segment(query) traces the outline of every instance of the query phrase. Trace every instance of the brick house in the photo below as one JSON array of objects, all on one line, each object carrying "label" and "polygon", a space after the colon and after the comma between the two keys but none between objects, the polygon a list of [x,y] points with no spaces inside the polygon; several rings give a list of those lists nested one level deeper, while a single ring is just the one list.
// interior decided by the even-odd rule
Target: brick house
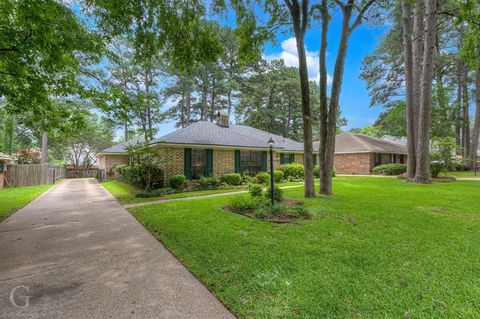
[{"label": "brick house", "polygon": [[[392,163],[406,163],[406,159],[407,149],[405,145],[388,140],[360,134],[348,132],[344,132],[336,136],[334,159],[334,166],[337,172],[341,174],[354,174],[367,175],[372,173],[372,169],[378,165]],[[319,142],[314,142],[314,149],[319,150]]]},{"label": "brick house", "polygon": [[[246,173],[253,175],[263,171],[268,171],[270,161],[267,141],[271,138],[275,141],[273,156],[274,169],[278,169],[282,164],[293,163],[303,163],[303,143],[299,142],[244,125],[230,125],[226,114],[219,114],[216,123],[212,122],[200,121],[154,140],[150,142],[150,146],[158,150],[160,158],[164,171],[164,182],[167,183],[173,175],[184,175],[189,179],[197,179],[203,176],[216,176],[228,173]],[[335,167],[338,173],[355,174],[370,174],[374,166],[392,161],[400,163],[405,161],[406,147],[392,142],[359,134],[343,133],[337,136],[335,158]],[[99,169],[106,169],[106,174],[113,174],[115,166],[128,163],[129,159],[125,152],[126,146],[142,142],[141,140],[133,139],[104,150],[98,154]],[[318,155],[313,154],[314,161],[318,166]],[[318,150],[318,141],[314,145],[314,150]]]},{"label": "brick house", "polygon": [[[200,121],[154,140],[150,142],[150,146],[158,150],[164,171],[164,180],[166,184],[173,175],[184,175],[189,179],[197,179],[203,176],[220,175],[232,172],[254,174],[269,170],[269,147],[267,142],[271,137],[275,142],[273,160],[275,170],[282,164],[295,162],[303,164],[303,144],[296,141],[247,126],[229,124],[228,115],[220,114],[217,119],[216,123],[212,122]],[[116,165],[127,164],[129,160],[125,152],[125,147],[140,142],[139,140],[131,140],[101,151],[98,155],[99,168],[106,169],[107,174],[112,174]]]}]

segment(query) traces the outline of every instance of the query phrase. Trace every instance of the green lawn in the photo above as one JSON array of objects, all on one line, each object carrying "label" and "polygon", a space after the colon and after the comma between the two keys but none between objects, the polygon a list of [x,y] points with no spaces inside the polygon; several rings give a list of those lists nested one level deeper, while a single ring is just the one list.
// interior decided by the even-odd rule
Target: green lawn
[{"label": "green lawn", "polygon": [[233,192],[236,191],[245,190],[244,188],[236,187],[229,188],[225,189],[205,190],[189,192],[185,192],[166,195],[159,197],[141,198],[135,197],[135,194],[141,191],[141,190],[131,185],[118,181],[110,181],[102,183],[102,186],[114,196],[122,204],[129,204],[145,202],[162,199],[184,198],[185,197],[197,196],[213,194]]},{"label": "green lawn", "polygon": [[0,222],[2,221],[15,212],[26,205],[41,194],[53,185],[38,185],[40,186],[26,187],[10,188],[6,188],[0,189]]},{"label": "green lawn", "polygon": [[[133,208],[129,210],[236,315],[242,318],[480,318],[480,183],[473,181],[419,185],[408,184],[404,180],[358,177],[337,177],[334,181],[334,197],[309,199],[306,203],[313,215],[313,219],[283,226],[255,220],[224,211],[225,197],[194,200],[165,203]],[[294,188],[285,192],[288,198],[302,199],[303,188]]]},{"label": "green lawn", "polygon": [[480,171],[477,171],[477,173],[475,177],[474,171],[461,171],[459,172],[449,172],[446,174],[447,176],[460,177],[473,177],[480,178]]}]

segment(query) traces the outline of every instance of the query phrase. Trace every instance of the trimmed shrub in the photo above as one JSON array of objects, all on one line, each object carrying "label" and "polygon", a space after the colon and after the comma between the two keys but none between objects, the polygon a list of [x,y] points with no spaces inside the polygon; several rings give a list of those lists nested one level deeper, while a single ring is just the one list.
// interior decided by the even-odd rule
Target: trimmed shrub
[{"label": "trimmed shrub", "polygon": [[166,195],[175,193],[177,192],[175,189],[171,188],[161,188],[153,190],[137,193],[135,196],[139,198],[143,198],[158,197]]},{"label": "trimmed shrub", "polygon": [[304,177],[304,166],[300,164],[296,163],[289,163],[291,164],[286,164],[281,167],[280,170],[284,172],[284,177],[287,179],[303,179]]},{"label": "trimmed shrub", "polygon": [[313,173],[315,178],[319,178],[320,176],[320,170],[318,165],[316,165],[315,167],[314,165]]},{"label": "trimmed shrub", "polygon": [[199,182],[199,185],[203,187],[209,187],[216,188],[220,187],[222,182],[220,180],[218,177],[213,176],[211,177],[202,177]]},{"label": "trimmed shrub", "polygon": [[270,174],[266,172],[261,172],[256,175],[256,179],[257,183],[261,184],[265,184],[269,183],[270,179]]},{"label": "trimmed shrub", "polygon": [[440,173],[446,171],[446,166],[444,163],[440,162],[434,162],[430,163],[430,173],[432,178],[437,178]]},{"label": "trimmed shrub", "polygon": [[170,180],[170,184],[171,188],[176,189],[180,189],[184,187],[186,183],[186,177],[183,175],[173,175]]},{"label": "trimmed shrub", "polygon": [[281,203],[278,202],[271,206],[270,211],[272,215],[277,216],[282,214],[286,212],[287,210],[287,206]]},{"label": "trimmed shrub", "polygon": [[267,205],[259,205],[255,213],[255,217],[260,219],[264,219],[267,218],[270,213],[269,206]]},{"label": "trimmed shrub", "polygon": [[[284,197],[284,193],[282,189],[280,187],[276,186],[274,186],[273,195],[274,202],[280,202],[282,201]],[[270,189],[268,189],[265,193],[265,198],[271,199],[270,198]]]},{"label": "trimmed shrub", "polygon": [[237,212],[245,212],[253,210],[258,207],[258,200],[255,199],[251,197],[239,196],[231,196],[228,202],[228,207],[234,211]]},{"label": "trimmed shrub", "polygon": [[[318,165],[314,167],[313,173],[315,178],[319,178],[320,176],[320,170]],[[335,177],[336,175],[336,170],[334,166],[332,172],[332,177]]]},{"label": "trimmed shrub", "polygon": [[274,182],[279,183],[283,180],[284,176],[284,172],[280,170],[276,170],[272,173],[274,173]]},{"label": "trimmed shrub", "polygon": [[115,168],[118,174],[119,174],[120,180],[132,185],[144,188],[146,190],[155,189],[163,186],[163,171],[157,163],[146,161],[147,162],[134,165],[117,165]]},{"label": "trimmed shrub", "polygon": [[310,214],[304,205],[292,205],[287,208],[287,211],[289,215],[297,217],[309,217],[310,215]]},{"label": "trimmed shrub", "polygon": [[260,198],[262,196],[263,190],[263,186],[258,184],[250,184],[249,187],[249,192],[252,197]]},{"label": "trimmed shrub", "polygon": [[244,174],[243,176],[242,174],[242,179],[241,183],[249,184],[251,183],[255,183],[255,181],[256,181],[254,177],[250,176],[251,175]]},{"label": "trimmed shrub", "polygon": [[407,169],[406,164],[397,164],[391,163],[393,164],[385,164],[377,166],[373,168],[373,174],[382,175],[399,175],[405,173]]},{"label": "trimmed shrub", "polygon": [[233,173],[229,174],[225,174],[220,177],[221,182],[225,183],[229,185],[240,185],[242,181],[242,177],[240,174],[236,173]]}]

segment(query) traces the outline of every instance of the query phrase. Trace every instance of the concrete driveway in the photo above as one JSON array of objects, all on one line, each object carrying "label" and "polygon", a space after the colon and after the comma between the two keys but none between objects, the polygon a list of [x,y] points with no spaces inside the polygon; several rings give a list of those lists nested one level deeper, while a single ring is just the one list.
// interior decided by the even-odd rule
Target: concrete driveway
[{"label": "concrete driveway", "polygon": [[0,224],[0,318],[209,318],[235,318],[178,260],[177,260],[152,236],[106,191],[93,179],[69,179],[60,183]]}]

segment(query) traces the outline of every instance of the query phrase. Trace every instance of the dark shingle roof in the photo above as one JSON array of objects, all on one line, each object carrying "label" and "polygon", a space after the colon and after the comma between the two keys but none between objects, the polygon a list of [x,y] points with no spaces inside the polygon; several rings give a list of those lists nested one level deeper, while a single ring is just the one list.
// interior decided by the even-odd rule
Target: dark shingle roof
[{"label": "dark shingle roof", "polygon": [[128,141],[117,144],[101,151],[99,154],[106,153],[124,153],[127,146],[134,145],[139,143],[143,143],[144,140],[141,138],[135,138],[128,140]]},{"label": "dark shingle roof", "polygon": [[[336,136],[335,147],[335,153],[358,153],[362,152],[379,153],[383,153],[406,154],[407,152],[406,146],[401,144],[383,139],[361,134],[348,132],[344,132]],[[314,142],[314,151],[319,149],[319,141]]]},{"label": "dark shingle roof", "polygon": [[247,126],[241,125],[231,125],[228,127],[222,127],[212,122],[200,121],[154,140],[152,144],[160,143],[175,144],[188,144],[226,146],[234,147],[255,148],[267,148],[267,142],[271,137],[275,142],[275,148],[288,151],[303,151],[303,144],[286,138]]}]

